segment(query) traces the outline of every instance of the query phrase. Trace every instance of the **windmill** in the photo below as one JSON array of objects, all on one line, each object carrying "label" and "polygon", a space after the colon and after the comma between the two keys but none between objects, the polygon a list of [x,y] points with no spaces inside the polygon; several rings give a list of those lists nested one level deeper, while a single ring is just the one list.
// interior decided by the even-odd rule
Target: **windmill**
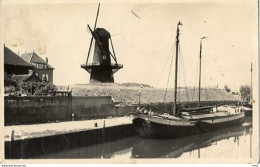
[{"label": "windmill", "polygon": [[[81,68],[85,69],[86,71],[90,73],[90,82],[93,83],[99,82],[104,83],[109,82],[107,83],[112,83],[114,82],[114,78],[113,74],[117,72],[119,69],[123,68],[123,64],[118,64],[117,61],[112,41],[110,33],[105,29],[103,28],[96,28],[100,5],[99,3],[96,18],[94,26],[94,27],[93,31],[89,25],[88,24],[88,28],[92,36],[91,39],[88,53],[86,63],[81,65]],[[88,62],[92,45],[93,41],[94,38],[95,42],[94,53],[92,63]],[[111,44],[113,54],[109,49],[109,43]],[[116,63],[111,63],[111,57],[115,62]]]}]

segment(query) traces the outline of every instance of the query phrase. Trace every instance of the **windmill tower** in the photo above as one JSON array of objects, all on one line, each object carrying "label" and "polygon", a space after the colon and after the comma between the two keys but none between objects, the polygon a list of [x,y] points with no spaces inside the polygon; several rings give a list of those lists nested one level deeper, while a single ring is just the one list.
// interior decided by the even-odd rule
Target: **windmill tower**
[{"label": "windmill tower", "polygon": [[[96,28],[97,21],[99,13],[99,9],[100,5],[99,3],[96,18],[95,23],[93,31],[89,25],[88,24],[88,28],[91,33],[92,36],[88,53],[86,63],[81,65],[81,68],[85,69],[86,71],[90,73],[90,82],[93,83],[99,82],[104,83],[112,83],[114,82],[114,78],[113,74],[117,72],[119,69],[123,68],[123,64],[118,64],[117,61],[110,33],[105,29],[103,28]],[[94,54],[92,63],[88,63],[91,47],[92,47],[93,39],[95,40]],[[109,50],[109,42],[111,46],[113,53]],[[111,63],[111,57],[115,62],[116,63]]]}]

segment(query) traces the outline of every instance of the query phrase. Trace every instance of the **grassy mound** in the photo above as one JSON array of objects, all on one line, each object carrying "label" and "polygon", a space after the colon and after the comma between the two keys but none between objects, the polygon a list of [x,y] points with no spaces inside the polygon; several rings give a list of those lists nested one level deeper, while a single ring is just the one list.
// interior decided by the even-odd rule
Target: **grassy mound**
[{"label": "grassy mound", "polygon": [[[141,95],[141,104],[155,103],[159,103],[164,102],[164,97],[166,102],[173,102],[173,89],[168,89],[166,97],[165,96],[165,89],[155,88],[150,87],[152,86],[147,85],[143,85],[143,88],[140,88],[140,84],[129,83],[125,84],[109,83],[107,84],[102,83],[98,84],[76,85],[69,86],[73,89],[72,94],[74,96],[112,96],[116,102],[120,102],[126,104],[138,104],[139,98],[139,91]],[[213,101],[234,100],[238,100],[237,98],[221,89],[205,88],[201,92],[201,101]],[[191,88],[179,88],[177,95],[177,100],[181,102],[190,101],[198,101],[198,90],[194,90]]]}]

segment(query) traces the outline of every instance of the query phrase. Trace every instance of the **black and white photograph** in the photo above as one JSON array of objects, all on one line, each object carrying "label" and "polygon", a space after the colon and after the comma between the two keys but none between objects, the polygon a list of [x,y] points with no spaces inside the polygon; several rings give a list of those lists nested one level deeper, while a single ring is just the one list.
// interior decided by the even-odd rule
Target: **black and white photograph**
[{"label": "black and white photograph", "polygon": [[115,0],[45,0],[1,0],[1,7],[1,55],[1,114],[1,160],[2,164],[56,163],[118,163],[122,164],[157,163],[179,163],[183,164],[210,163],[256,164],[259,160],[259,109],[258,20],[259,0],[242,1],[238,0],[170,0],[166,1],[148,0],[143,1]]}]

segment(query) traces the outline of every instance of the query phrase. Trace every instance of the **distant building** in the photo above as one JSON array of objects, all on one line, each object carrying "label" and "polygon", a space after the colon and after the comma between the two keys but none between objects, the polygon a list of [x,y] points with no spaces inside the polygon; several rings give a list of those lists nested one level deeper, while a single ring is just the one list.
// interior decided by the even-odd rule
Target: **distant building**
[{"label": "distant building", "polygon": [[20,57],[4,45],[4,72],[6,72],[8,74],[16,74],[14,75],[28,74],[30,69],[33,69],[33,66]]},{"label": "distant building", "polygon": [[48,65],[48,60],[47,56],[45,61],[38,55],[34,52],[31,53],[26,53],[21,55],[22,58],[27,62],[34,66],[33,72],[43,81],[47,81],[51,83],[53,83],[53,72],[54,68],[49,64]]},{"label": "distant building", "polygon": [[[30,82],[28,83],[35,83],[43,81],[36,75],[34,74],[36,73],[30,73],[32,72],[31,70],[29,74],[21,75],[12,75],[12,79],[18,83],[20,82],[21,83]],[[24,96],[33,95],[35,92],[36,88],[37,87],[33,84],[32,85],[27,87],[28,88],[23,88],[23,89],[15,93],[17,97],[18,96]]]},{"label": "distant building", "polygon": [[33,74],[18,75],[12,75],[12,77],[15,81],[20,82],[41,82],[42,80],[36,75],[34,74],[36,73],[31,73]]}]

